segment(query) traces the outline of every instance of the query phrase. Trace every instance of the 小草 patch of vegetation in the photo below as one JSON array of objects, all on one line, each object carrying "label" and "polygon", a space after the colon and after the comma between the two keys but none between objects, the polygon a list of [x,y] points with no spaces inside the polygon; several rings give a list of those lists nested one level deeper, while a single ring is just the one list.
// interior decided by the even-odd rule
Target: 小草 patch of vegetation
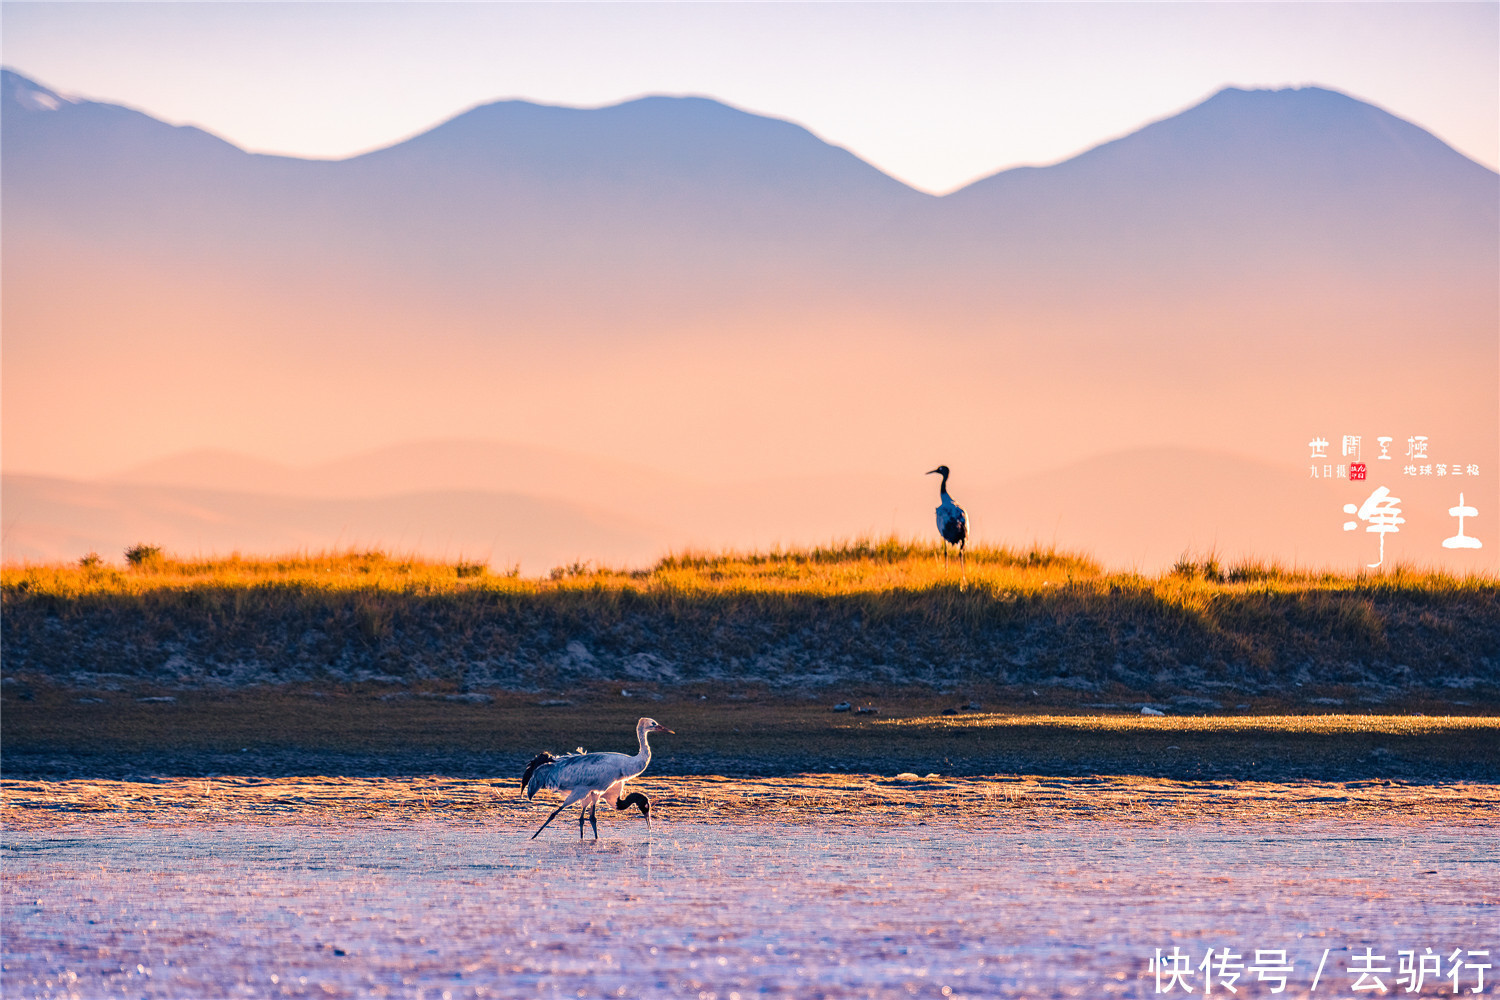
[{"label": "\u5c0f\u8349 patch of vegetation", "polygon": [[658,693],[731,683],[784,691],[912,689],[1081,700],[1181,698],[1204,709],[1245,697],[1315,695],[1326,705],[1440,696],[1479,705],[1500,701],[1500,582],[1488,575],[1461,576],[1408,569],[1348,574],[1186,560],[1160,576],[1108,571],[1084,556],[1047,549],[970,548],[962,575],[956,560],[945,566],[939,547],[892,539],[766,552],[677,553],[646,569],[626,571],[578,563],[532,579],[471,562],[443,563],[377,552],[337,552],[266,558],[179,559],[141,545],[123,566],[87,558],[75,564],[8,566],[0,574],[6,672],[73,686],[135,683],[184,688],[296,683],[413,685],[434,691],[571,690],[615,683]]}]

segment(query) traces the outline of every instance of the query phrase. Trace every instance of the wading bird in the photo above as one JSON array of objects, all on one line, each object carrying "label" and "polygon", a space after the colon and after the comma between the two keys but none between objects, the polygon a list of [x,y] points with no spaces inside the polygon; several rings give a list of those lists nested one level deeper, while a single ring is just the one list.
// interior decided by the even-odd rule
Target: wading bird
[{"label": "wading bird", "polygon": [[944,542],[945,567],[948,560],[948,544],[957,545],[960,554],[961,574],[964,568],[964,552],[968,529],[968,523],[965,511],[952,500],[947,491],[947,483],[950,472],[946,465],[942,465],[926,474],[940,474],[942,478],[940,489],[941,504],[936,508],[936,524]]},{"label": "wading bird", "polygon": [[651,718],[642,718],[637,722],[638,751],[634,756],[609,752],[585,753],[581,751],[556,757],[546,752],[537,755],[526,767],[522,780],[527,798],[531,800],[539,789],[555,789],[567,792],[565,800],[547,819],[531,838],[536,838],[564,808],[579,800],[583,802],[579,818],[580,840],[585,819],[593,826],[594,839],[598,839],[596,812],[598,801],[602,798],[620,811],[636,805],[645,817],[650,831],[650,803],[646,796],[638,791],[622,798],[624,782],[644,772],[652,757],[647,735],[653,732],[674,733]]}]

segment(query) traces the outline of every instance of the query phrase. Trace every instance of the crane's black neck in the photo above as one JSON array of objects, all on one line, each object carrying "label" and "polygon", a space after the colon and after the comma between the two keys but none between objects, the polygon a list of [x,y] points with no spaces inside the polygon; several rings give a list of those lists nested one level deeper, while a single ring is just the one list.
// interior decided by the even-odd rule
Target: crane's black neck
[{"label": "crane's black neck", "polygon": [[643,794],[639,792],[633,792],[615,801],[615,808],[619,811],[625,810],[633,805],[639,808],[643,816],[650,817],[650,806],[649,799]]}]

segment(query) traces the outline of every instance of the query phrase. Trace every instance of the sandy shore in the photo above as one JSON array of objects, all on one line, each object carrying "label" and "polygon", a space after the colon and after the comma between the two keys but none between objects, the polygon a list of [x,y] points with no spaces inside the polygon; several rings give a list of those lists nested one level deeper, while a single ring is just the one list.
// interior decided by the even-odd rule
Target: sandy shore
[{"label": "sandy shore", "polygon": [[[1084,818],[1140,823],[1177,822],[1207,819],[1265,822],[1349,819],[1456,825],[1492,825],[1500,820],[1500,785],[1481,783],[1406,784],[1379,780],[1340,782],[1177,781],[1130,776],[1068,777],[1007,776],[952,778],[935,775],[803,774],[786,777],[751,779],[705,776],[646,778],[632,785],[652,798],[654,815],[663,821],[697,823],[824,822],[869,824],[927,822],[982,823],[1000,819],[1040,822]],[[292,823],[379,820],[483,819],[521,826],[542,820],[560,799],[525,800],[513,780],[462,780],[439,777],[385,778],[304,777],[280,778],[223,776],[132,781],[0,781],[0,820],[8,830],[34,830],[81,823]]]}]

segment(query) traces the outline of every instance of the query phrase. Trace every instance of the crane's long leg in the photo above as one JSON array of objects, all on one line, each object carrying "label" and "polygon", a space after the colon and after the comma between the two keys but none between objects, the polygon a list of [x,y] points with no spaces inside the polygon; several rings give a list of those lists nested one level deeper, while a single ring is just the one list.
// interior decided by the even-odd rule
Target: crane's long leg
[{"label": "crane's long leg", "polygon": [[537,831],[533,834],[531,839],[535,839],[563,809],[587,795],[586,791],[580,790],[575,790],[549,815],[547,819]]},{"label": "crane's long leg", "polygon": [[[579,821],[580,839],[583,839],[583,826],[587,815],[592,807],[596,808],[600,793],[591,789],[585,796],[580,812]],[[591,816],[587,818],[594,823],[594,829],[595,839],[598,840],[596,820]]]},{"label": "crane's long leg", "polygon": [[589,821],[592,827],[594,838],[597,842],[598,838],[596,815],[598,799],[596,796],[593,801],[590,808]]}]

